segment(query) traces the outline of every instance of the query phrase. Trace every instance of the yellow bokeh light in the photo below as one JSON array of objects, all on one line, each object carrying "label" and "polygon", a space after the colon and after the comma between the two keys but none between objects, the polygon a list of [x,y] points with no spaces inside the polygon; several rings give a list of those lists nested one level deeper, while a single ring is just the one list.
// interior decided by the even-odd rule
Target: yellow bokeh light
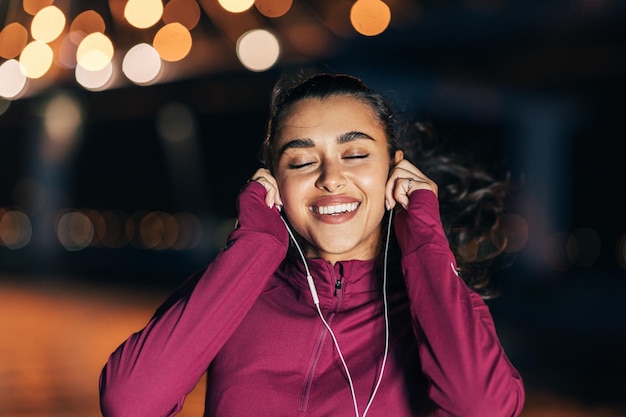
[{"label": "yellow bokeh light", "polygon": [[191,49],[192,43],[192,38],[190,33],[185,26],[179,23],[171,23],[162,27],[156,34],[154,38],[153,45],[163,60],[172,62],[179,61],[186,57]]},{"label": "yellow bokeh light", "polygon": [[89,71],[98,71],[104,68],[112,59],[114,52],[114,48],[110,39],[102,33],[96,32],[85,37],[81,42],[77,50],[77,64]]},{"label": "yellow bokeh light", "polygon": [[255,29],[245,33],[237,40],[236,49],[237,56],[242,64],[247,68],[253,71],[263,71],[271,67],[277,61],[280,51],[280,47],[278,41],[274,35],[265,30],[259,29]]},{"label": "yellow bokeh light", "polygon": [[64,29],[66,21],[66,17],[60,9],[54,6],[49,6],[40,10],[34,17],[31,24],[31,33],[34,39],[47,43],[50,43],[58,37]]},{"label": "yellow bokeh light", "polygon": [[70,39],[75,45],[79,45],[84,37],[92,33],[99,32],[104,33],[106,27],[103,19],[98,13],[93,10],[88,10],[81,13],[75,17],[70,26],[69,32]]},{"label": "yellow bokeh light", "polygon": [[5,27],[0,33],[0,57],[7,59],[11,59],[18,56],[26,45],[28,41],[28,31],[24,26],[17,22],[13,22]]},{"label": "yellow bokeh light", "polygon": [[274,18],[282,16],[288,12],[292,5],[293,0],[255,0],[254,4],[258,11],[262,14],[267,17]]},{"label": "yellow bokeh light", "polygon": [[137,28],[143,29],[151,27],[159,21],[163,14],[163,4],[161,0],[129,0],[124,9],[124,16],[131,25]]},{"label": "yellow bokeh light", "polygon": [[25,76],[32,79],[36,79],[42,77],[51,67],[53,60],[53,52],[49,45],[43,42],[35,40],[29,43],[23,50],[19,60],[21,68]]},{"label": "yellow bokeh light", "polygon": [[254,3],[254,0],[218,0],[219,4],[227,11],[234,13],[240,13],[245,11],[251,8]]},{"label": "yellow bokeh light", "polygon": [[350,20],[356,31],[366,36],[374,36],[383,32],[388,26],[391,20],[391,13],[390,9],[383,1],[377,0],[357,0],[350,9]]}]

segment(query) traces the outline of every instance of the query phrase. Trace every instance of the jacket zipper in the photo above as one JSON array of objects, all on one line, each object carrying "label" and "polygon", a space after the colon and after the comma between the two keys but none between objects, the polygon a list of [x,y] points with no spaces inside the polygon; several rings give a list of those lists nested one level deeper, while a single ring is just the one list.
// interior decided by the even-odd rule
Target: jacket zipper
[{"label": "jacket zipper", "polygon": [[[324,325],[322,325],[316,343],[312,356],[312,360],[306,374],[299,409],[300,412],[306,412],[307,405],[315,369],[319,360],[324,343],[329,336],[328,331]],[[335,299],[333,300],[333,304],[326,318],[327,323],[330,325],[334,316],[337,312],[341,295],[338,291],[342,289],[343,271],[343,265],[340,263],[340,276],[335,279],[334,290]],[[334,277],[334,270],[331,265],[330,268],[331,273]]]}]

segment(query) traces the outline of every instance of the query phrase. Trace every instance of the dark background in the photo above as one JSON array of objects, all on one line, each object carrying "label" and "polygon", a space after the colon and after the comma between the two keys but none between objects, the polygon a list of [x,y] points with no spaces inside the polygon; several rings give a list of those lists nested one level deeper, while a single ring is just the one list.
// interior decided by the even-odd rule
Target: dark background
[{"label": "dark background", "polygon": [[[501,295],[489,303],[508,355],[522,373],[530,393],[551,393],[588,404],[625,406],[626,340],[626,279],[624,247],[618,244],[626,235],[624,153],[624,96],[626,92],[625,2],[618,0],[536,1],[434,1],[420,3],[419,13],[408,23],[372,38],[359,36],[339,40],[331,55],[302,62],[283,59],[267,72],[253,73],[237,67],[152,86],[127,86],[103,92],[88,92],[65,80],[54,86],[76,94],[88,109],[83,133],[73,159],[62,167],[66,207],[133,210],[191,211],[209,225],[234,218],[237,191],[257,167],[257,151],[264,133],[270,89],[282,73],[313,68],[349,73],[360,77],[373,88],[387,92],[397,106],[417,120],[431,121],[439,137],[456,149],[480,154],[487,164],[508,172],[524,186],[512,208],[529,222],[529,239],[512,266],[498,278]],[[75,281],[169,289],[211,260],[218,247],[210,238],[191,251],[157,251],[128,246],[118,249],[91,247],[73,253],[56,244],[43,251],[35,244],[14,251],[0,246],[0,272],[25,281],[71,279]],[[21,178],[32,174],[32,156],[36,146],[36,108],[49,92],[14,101],[0,119],[0,207],[16,207],[14,187]],[[190,197],[181,202],[166,169],[166,153],[156,133],[155,118],[159,110],[171,102],[183,103],[193,110],[197,126],[200,166]],[[565,261],[556,269],[545,262],[546,241],[556,233],[570,234],[585,227],[595,231],[600,241],[599,251],[588,264]]]}]

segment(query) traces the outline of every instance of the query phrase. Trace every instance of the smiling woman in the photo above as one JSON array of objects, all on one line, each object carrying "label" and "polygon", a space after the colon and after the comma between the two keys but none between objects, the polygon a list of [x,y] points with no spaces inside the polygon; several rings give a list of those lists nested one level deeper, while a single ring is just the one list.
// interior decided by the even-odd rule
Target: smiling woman
[{"label": "smiling woman", "polygon": [[[289,86],[280,81],[274,92],[266,139],[263,144],[264,166],[256,171],[238,196],[238,226],[230,235],[226,246],[206,268],[193,276],[159,308],[144,329],[130,336],[111,356],[100,376],[101,406],[104,417],[175,415],[202,375],[207,374],[205,416],[289,415],[334,416],[410,416],[519,417],[525,398],[522,380],[500,345],[489,310],[477,290],[486,283],[485,266],[505,249],[505,242],[498,220],[504,198],[504,186],[478,171],[460,170],[450,161],[426,152],[410,162],[405,156],[394,114],[382,96],[352,76],[319,74]],[[427,173],[447,173],[450,184],[437,184]],[[468,257],[461,249],[471,245],[482,249]],[[456,203],[441,212],[446,214],[443,224],[439,208],[450,199]],[[463,216],[451,216],[457,209]]]}]

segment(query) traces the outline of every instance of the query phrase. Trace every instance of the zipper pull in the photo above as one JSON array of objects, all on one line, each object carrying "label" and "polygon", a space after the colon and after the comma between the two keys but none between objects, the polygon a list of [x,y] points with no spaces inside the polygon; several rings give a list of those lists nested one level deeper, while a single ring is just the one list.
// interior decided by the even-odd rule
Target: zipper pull
[{"label": "zipper pull", "polygon": [[335,297],[337,295],[337,291],[341,289],[342,288],[342,284],[341,279],[337,279],[334,286],[335,289],[334,292]]}]

